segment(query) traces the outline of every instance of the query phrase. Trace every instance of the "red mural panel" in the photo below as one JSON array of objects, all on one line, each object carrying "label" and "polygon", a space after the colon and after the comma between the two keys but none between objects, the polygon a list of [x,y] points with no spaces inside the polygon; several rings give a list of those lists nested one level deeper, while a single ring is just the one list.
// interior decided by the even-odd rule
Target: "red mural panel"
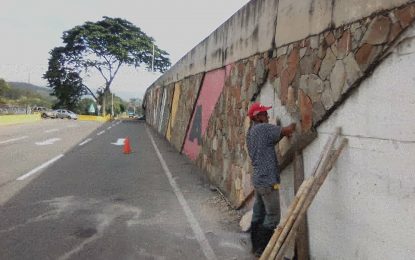
[{"label": "red mural panel", "polygon": [[224,84],[225,80],[225,69],[219,69],[206,73],[205,75],[198,99],[196,103],[195,109],[192,116],[190,126],[187,132],[183,150],[182,152],[186,155],[192,160],[196,160],[199,153],[202,142],[202,138],[206,131],[208,124],[210,118],[220,95],[223,89]]}]

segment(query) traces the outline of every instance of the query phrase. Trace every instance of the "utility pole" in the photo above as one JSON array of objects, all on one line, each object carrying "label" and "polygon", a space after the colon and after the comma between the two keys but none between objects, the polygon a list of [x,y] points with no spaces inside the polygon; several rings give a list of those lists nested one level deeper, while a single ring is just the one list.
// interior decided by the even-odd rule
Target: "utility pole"
[{"label": "utility pole", "polygon": [[112,102],[111,110],[111,114],[113,118],[114,116],[114,99],[113,101],[114,97],[114,93],[112,93],[112,101],[111,104]]},{"label": "utility pole", "polygon": [[154,44],[153,42],[152,55],[152,59],[151,72],[154,72],[154,62],[155,48]]}]

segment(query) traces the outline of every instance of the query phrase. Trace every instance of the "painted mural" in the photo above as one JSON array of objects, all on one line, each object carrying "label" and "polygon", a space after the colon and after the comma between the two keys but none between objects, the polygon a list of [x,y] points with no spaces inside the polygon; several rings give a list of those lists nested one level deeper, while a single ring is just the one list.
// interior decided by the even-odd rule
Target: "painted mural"
[{"label": "painted mural", "polygon": [[225,69],[219,69],[206,73],[204,78],[200,93],[197,101],[195,107],[194,111],[187,133],[182,153],[186,155],[192,160],[196,160],[199,153],[202,142],[202,138],[205,134],[208,123],[209,120],[224,86],[225,76]]},{"label": "painted mural", "polygon": [[200,86],[203,78],[203,74],[198,74],[191,77],[189,77],[175,84],[171,111],[171,116],[170,118],[166,135],[167,138],[173,145],[178,151],[181,151],[186,133],[186,132],[199,91]]},{"label": "painted mural", "polygon": [[164,88],[162,101],[160,113],[160,119],[158,127],[158,130],[160,134],[165,135],[167,130],[169,121],[173,94],[174,92],[174,84],[171,84]]}]

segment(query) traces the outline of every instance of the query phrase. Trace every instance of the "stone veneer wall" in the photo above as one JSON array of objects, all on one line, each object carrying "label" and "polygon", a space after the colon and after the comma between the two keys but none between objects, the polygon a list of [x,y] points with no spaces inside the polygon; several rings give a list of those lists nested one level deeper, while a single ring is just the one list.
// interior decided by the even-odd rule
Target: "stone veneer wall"
[{"label": "stone veneer wall", "polygon": [[[360,111],[360,115],[374,116],[359,101],[368,99],[361,95],[360,87],[373,89],[373,73],[379,66],[390,66],[384,61],[408,42],[408,28],[415,26],[415,2],[402,0],[392,1],[370,1],[350,0],[355,4],[342,12],[340,7],[351,1],[317,1],[260,0],[252,1],[220,28],[187,55],[147,90],[145,100],[147,123],[155,128],[178,150],[193,160],[235,205],[239,205],[247,199],[252,192],[251,177],[252,170],[245,146],[246,132],[249,126],[249,120],[246,115],[249,105],[255,100],[274,107],[270,112],[271,121],[279,121],[284,125],[294,121],[298,123],[297,143],[283,138],[276,148],[282,167],[289,165],[293,150],[304,148],[306,175],[313,165],[312,159],[318,154],[332,119],[342,126],[337,111]],[[332,196],[323,190],[317,198],[309,214],[310,225],[311,253],[316,258],[353,258],[343,246],[347,239],[341,236],[338,241],[334,237],[327,243],[328,231],[320,226],[322,214],[328,227],[335,231],[337,223],[351,225],[355,233],[370,240],[377,235],[370,229],[359,232],[362,228],[348,212],[340,211],[335,213],[345,218],[341,221],[336,217],[332,219],[327,217],[327,212],[339,210],[326,200]],[[365,147],[366,140],[351,142],[346,159],[359,169],[369,172],[369,176],[359,174],[362,179],[381,174],[393,184],[381,183],[390,186],[398,181],[387,172],[376,173],[369,167],[363,168],[355,156],[376,158],[368,152],[377,153],[378,144],[369,144]],[[365,189],[356,190],[353,180],[340,180],[329,189],[344,185],[350,188],[351,193],[342,195],[350,200],[344,204],[349,210],[366,212],[363,203],[370,203],[359,194],[366,194]],[[292,167],[287,167],[282,172],[281,204],[284,210],[290,202],[294,193]],[[358,259],[369,259],[368,250],[352,243],[348,246],[357,250],[354,254]],[[389,199],[403,212],[409,195],[407,191],[404,200]],[[241,42],[226,35],[226,30],[236,29],[237,25],[241,27],[242,32],[235,31]],[[390,251],[406,257],[415,254],[405,250],[406,245]],[[363,131],[370,141],[377,139],[375,130]],[[371,219],[384,226],[384,219],[371,214]],[[405,169],[401,169],[398,176],[414,184],[405,174]],[[339,167],[345,175],[350,167],[339,162]],[[385,233],[385,241],[397,241],[395,236]],[[394,125],[389,126],[396,133],[406,132]],[[335,252],[327,252],[330,243],[334,243]],[[398,85],[390,87],[391,94],[400,89]],[[343,126],[350,132],[354,121]],[[308,15],[309,21],[293,22]],[[375,210],[388,206],[373,198],[380,205]],[[380,244],[375,240],[369,248],[376,248]],[[354,149],[369,149],[363,155]],[[354,207],[356,197],[364,201]],[[261,25],[268,29],[268,34],[260,31]],[[331,3],[330,20],[324,11],[329,9]],[[404,141],[405,149],[410,150],[409,143]],[[314,8],[312,12],[307,12],[307,5]],[[386,99],[372,93],[377,100]],[[342,112],[341,118],[348,118],[346,112]],[[375,120],[366,118],[355,122],[362,125],[361,120]],[[219,59],[214,55],[219,55],[221,62],[211,62]],[[225,50],[212,52],[211,48]],[[384,86],[381,95],[386,96]],[[253,37],[247,36],[250,29]],[[349,99],[356,107],[348,104]],[[390,212],[387,219],[394,217]],[[384,169],[390,169],[385,162]],[[245,46],[247,51],[238,49]],[[357,114],[351,118],[361,118]],[[339,196],[335,201],[343,201]],[[272,42],[268,37],[271,32]],[[360,136],[355,133],[351,137]],[[401,108],[405,111],[411,108]]]},{"label": "stone veneer wall", "polygon": [[[245,147],[245,134],[249,124],[246,115],[247,107],[256,99],[274,107],[273,118],[278,117],[284,125],[292,121],[300,123],[300,133],[305,134],[319,125],[348,96],[351,89],[358,86],[364,78],[368,77],[373,69],[389,52],[393,46],[394,41],[413,21],[415,14],[415,4],[409,4],[401,7],[376,13],[370,16],[312,36],[275,48],[263,53],[254,55],[228,65],[225,79],[217,84],[224,84],[223,89],[212,115],[207,118],[209,124],[201,124],[194,129],[192,120],[196,102],[210,98],[212,94],[207,85],[205,91],[201,90],[203,82],[204,72],[188,77],[173,84],[169,84],[164,87],[157,85],[149,89],[146,100],[149,123],[158,129],[180,152],[186,142],[195,141],[184,139],[192,129],[203,139],[202,143],[196,142],[196,151],[191,157],[208,175],[212,181],[224,191],[236,206],[253,190],[250,183],[251,168]],[[279,148],[279,154],[283,157],[284,151],[289,150],[289,143],[282,141]],[[170,116],[167,128],[160,122],[167,122],[166,116]]]}]

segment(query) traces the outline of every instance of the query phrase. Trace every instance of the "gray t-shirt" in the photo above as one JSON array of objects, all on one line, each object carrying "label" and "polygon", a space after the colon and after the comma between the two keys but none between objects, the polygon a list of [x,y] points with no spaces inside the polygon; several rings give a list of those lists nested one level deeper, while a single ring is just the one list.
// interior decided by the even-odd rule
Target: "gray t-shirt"
[{"label": "gray t-shirt", "polygon": [[280,179],[277,159],[275,151],[275,145],[280,140],[281,128],[282,127],[266,123],[254,123],[248,131],[247,138],[247,146],[249,155],[252,161],[254,171],[252,178],[253,184],[255,188],[260,187],[269,187],[276,183],[280,183]]}]

